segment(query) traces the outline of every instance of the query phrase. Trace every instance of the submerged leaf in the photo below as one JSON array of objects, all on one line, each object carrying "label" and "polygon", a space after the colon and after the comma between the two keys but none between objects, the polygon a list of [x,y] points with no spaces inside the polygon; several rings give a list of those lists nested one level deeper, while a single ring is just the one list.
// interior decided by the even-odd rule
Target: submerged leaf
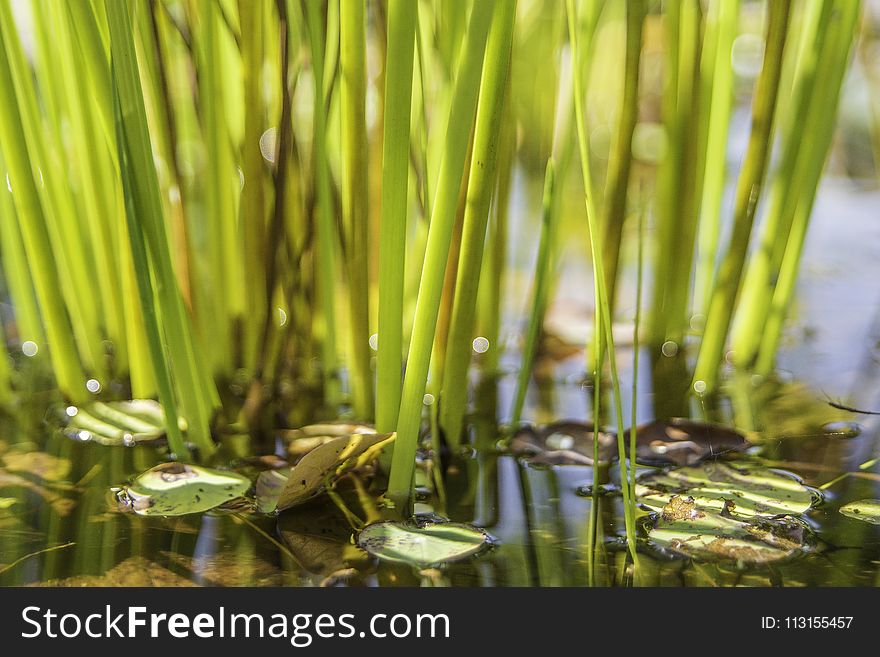
[{"label": "submerged leaf", "polygon": [[137,477],[131,485],[122,489],[117,495],[118,500],[139,515],[176,516],[207,511],[242,496],[251,486],[250,480],[243,476],[232,472],[216,470],[175,462],[158,465]]},{"label": "submerged leaf", "polygon": [[880,500],[874,499],[864,499],[858,501],[849,503],[840,508],[840,513],[848,517],[874,524],[880,524]]},{"label": "submerged leaf", "polygon": [[313,449],[300,460],[291,470],[286,484],[279,497],[277,508],[283,510],[303,502],[320,493],[328,483],[350,470],[360,467],[373,460],[383,448],[394,440],[394,434],[356,434],[335,438]]},{"label": "submerged leaf", "polygon": [[[658,420],[636,427],[636,461],[641,464],[654,465],[695,465],[700,462],[732,451],[742,451],[751,446],[742,433],[732,428],[679,418],[675,418],[668,421]],[[629,430],[625,432],[627,451],[629,451]]]},{"label": "submerged leaf", "polygon": [[47,481],[62,481],[70,474],[71,464],[69,459],[63,459],[44,452],[20,452],[10,451],[1,457],[6,470],[13,472],[17,472],[31,474]]},{"label": "submerged leaf", "polygon": [[791,557],[804,550],[806,529],[803,523],[793,518],[786,517],[772,521],[754,517],[747,522],[717,513],[699,513],[685,517],[669,517],[664,513],[648,533],[649,542],[676,555],[705,560],[731,560],[743,564],[763,564]]},{"label": "submerged leaf", "polygon": [[[104,402],[95,401],[80,407],[72,406],[65,407],[62,414],[65,423],[64,432],[67,436],[80,441],[91,441],[104,445],[120,445],[131,446],[139,443],[155,441],[165,436],[166,430],[166,420],[161,405],[157,402],[148,398],[128,401]],[[186,430],[185,422],[181,419],[179,423],[182,432]]]},{"label": "submerged leaf", "polygon": [[735,467],[722,462],[713,462],[694,467],[675,468],[666,472],[652,473],[641,477],[636,487],[636,494],[639,502],[657,511],[661,510],[676,496],[687,496],[693,498],[696,507],[715,512],[724,511],[745,517],[803,513],[813,505],[814,494],[793,475],[755,466],[742,465]]},{"label": "submerged leaf", "polygon": [[449,522],[429,522],[425,523],[388,521],[369,525],[361,531],[357,539],[357,544],[369,553],[382,560],[398,563],[404,563],[421,568],[425,568],[459,560],[475,555],[492,544],[492,538],[481,529],[466,524]]}]

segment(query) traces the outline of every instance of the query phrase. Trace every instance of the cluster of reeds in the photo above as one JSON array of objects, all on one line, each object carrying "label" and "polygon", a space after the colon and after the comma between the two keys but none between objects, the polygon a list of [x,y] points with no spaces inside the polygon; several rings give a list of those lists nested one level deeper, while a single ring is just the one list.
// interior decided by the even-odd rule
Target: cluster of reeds
[{"label": "cluster of reeds", "polygon": [[[489,378],[500,370],[502,310],[519,307],[505,295],[513,235],[508,214],[517,175],[544,177],[542,210],[525,223],[538,252],[512,412],[501,420],[516,426],[521,418],[565,238],[594,263],[595,324],[587,363],[599,391],[607,363],[616,415],[603,419],[597,391],[593,421],[625,426],[612,328],[616,308],[635,309],[637,345],[641,301],[622,298],[627,229],[652,209],[644,246],[651,296],[644,338],[659,360],[698,344],[692,390],[701,395],[717,389],[725,361],[770,373],[792,296],[812,205],[832,141],[836,107],[861,11],[858,0],[683,1],[403,0],[86,0],[70,2],[0,0],[0,165],[8,188],[0,196],[0,264],[13,309],[0,356],[0,404],[24,392],[10,353],[48,358],[59,390],[73,403],[101,394],[160,398],[169,417],[186,417],[188,444],[169,421],[171,445],[178,458],[210,454],[218,426],[243,422],[253,432],[341,413],[397,433],[387,493],[399,508],[407,510],[426,404],[436,429],[454,449],[465,438],[475,350]],[[728,172],[728,130],[737,93],[750,96],[751,126],[745,158]],[[763,45],[756,80],[737,77],[731,64],[744,15]],[[635,554],[631,472],[626,469],[621,431],[620,458],[630,548]],[[732,212],[723,200],[731,176],[737,182]],[[564,201],[573,196],[585,199],[577,210]]]}]

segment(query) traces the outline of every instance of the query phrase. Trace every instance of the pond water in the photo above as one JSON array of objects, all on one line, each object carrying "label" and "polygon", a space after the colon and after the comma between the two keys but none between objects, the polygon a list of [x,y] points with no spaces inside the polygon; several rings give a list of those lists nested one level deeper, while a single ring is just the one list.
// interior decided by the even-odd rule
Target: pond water
[{"label": "pond water", "polygon": [[[497,381],[481,386],[472,428],[475,448],[444,460],[447,477],[442,495],[423,485],[418,509],[484,528],[496,540],[490,550],[439,568],[419,569],[376,560],[353,545],[353,525],[366,514],[350,482],[339,486],[337,504],[323,496],[272,517],[242,507],[173,517],[145,516],[122,512],[111,491],[162,460],[154,446],[110,447],[71,440],[51,428],[46,409],[57,399],[34,378],[32,393],[15,415],[0,415],[0,585],[190,585],[259,586],[374,585],[549,586],[620,585],[634,582],[625,557],[623,507],[615,482],[617,467],[600,467],[601,495],[590,497],[591,466],[538,464],[496,448],[498,430],[492,417],[506,417],[518,360],[514,352],[503,360],[505,371]],[[771,543],[786,550],[784,557],[761,561],[691,552],[650,532],[658,516],[689,508],[688,494],[639,518],[639,584],[665,586],[880,585],[880,526],[839,511],[847,503],[880,498],[880,467],[859,467],[877,456],[878,418],[834,408],[829,401],[864,409],[880,410],[880,299],[875,282],[880,276],[880,262],[873,253],[880,236],[876,213],[880,195],[827,179],[821,190],[805,254],[796,307],[779,357],[780,375],[764,382],[748,376],[732,376],[726,393],[712,403],[685,395],[688,344],[673,358],[643,356],[637,403],[638,423],[678,415],[739,428],[755,444],[732,464],[777,468],[800,477],[812,497],[810,509],[794,515],[797,536],[773,534]],[[541,365],[542,382],[529,393],[524,417],[539,424],[557,420],[590,421],[592,402],[590,386],[583,383],[583,353],[564,346],[547,352]],[[555,308],[548,324],[580,330],[571,317],[578,315],[584,276],[563,274]],[[261,465],[240,458],[250,452],[271,453],[276,446],[253,447],[244,436],[226,436],[218,461],[253,478]],[[630,414],[631,350],[624,341],[618,351],[623,370],[624,418]],[[599,518],[596,557],[588,554],[590,513]],[[760,522],[745,529],[753,535],[764,530]]]}]

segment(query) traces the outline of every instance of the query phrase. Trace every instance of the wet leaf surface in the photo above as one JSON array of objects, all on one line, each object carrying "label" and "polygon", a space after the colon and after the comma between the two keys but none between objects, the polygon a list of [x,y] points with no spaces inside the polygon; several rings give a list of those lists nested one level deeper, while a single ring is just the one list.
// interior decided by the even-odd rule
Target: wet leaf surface
[{"label": "wet leaf surface", "polygon": [[639,502],[656,511],[660,511],[676,496],[693,498],[695,506],[702,510],[714,512],[724,511],[742,517],[763,516],[767,517],[783,514],[798,514],[806,512],[815,500],[814,493],[800,482],[794,475],[752,465],[732,465],[721,462],[709,462],[699,466],[678,468],[663,472],[651,473],[640,478],[636,487],[636,494]]},{"label": "wet leaf surface", "polygon": [[[510,439],[509,448],[511,452],[533,464],[554,465],[584,465],[589,466],[593,464],[593,424],[566,421],[535,428],[531,427],[523,427]],[[610,462],[616,455],[616,437],[612,434],[599,431],[599,462]]]},{"label": "wet leaf surface", "polygon": [[[139,443],[156,441],[164,437],[166,429],[166,422],[163,409],[157,401],[146,399],[124,401],[104,402],[95,401],[79,407],[66,405],[59,413],[64,425],[63,431],[68,437],[85,442],[89,441],[108,446],[132,446]],[[186,431],[185,421],[181,420],[181,430]]]},{"label": "wet leaf surface", "polygon": [[369,525],[360,532],[357,539],[357,544],[375,557],[385,561],[407,564],[421,568],[425,568],[464,559],[477,554],[492,544],[492,539],[482,530],[471,525],[449,522],[400,522],[388,521]]},{"label": "wet leaf surface", "polygon": [[245,494],[251,485],[250,479],[235,473],[174,462],[160,464],[137,477],[131,485],[123,488],[117,495],[117,499],[124,505],[140,515],[176,516],[207,511],[234,500]]},{"label": "wet leaf surface", "polygon": [[675,555],[708,561],[721,560],[735,561],[740,564],[764,564],[790,558],[806,549],[805,537],[807,528],[801,521],[790,517],[770,520],[754,517],[747,521],[737,519],[718,513],[699,511],[691,502],[683,501],[677,505],[675,501],[682,498],[675,497],[669,504],[676,506],[676,512],[668,512],[665,508],[648,534],[649,541],[658,547]]},{"label": "wet leaf surface", "polygon": [[[676,418],[666,421],[657,420],[636,427],[636,462],[648,465],[695,465],[703,461],[729,452],[746,450],[751,445],[742,433],[732,428],[684,419]],[[629,429],[625,434],[628,454],[629,450]]]},{"label": "wet leaf surface", "polygon": [[840,508],[840,513],[848,517],[873,524],[880,524],[880,500],[874,499],[865,499],[849,503]]},{"label": "wet leaf surface", "polygon": [[288,454],[295,459],[303,456],[322,444],[329,442],[335,438],[366,434],[378,434],[372,426],[342,422],[325,422],[306,426],[284,432],[283,438],[286,442]]},{"label": "wet leaf surface", "polygon": [[376,458],[381,450],[394,440],[394,434],[356,434],[331,439],[308,452],[290,471],[288,479],[278,499],[277,508],[283,510],[304,502],[323,491],[325,487],[346,472],[362,467]]}]

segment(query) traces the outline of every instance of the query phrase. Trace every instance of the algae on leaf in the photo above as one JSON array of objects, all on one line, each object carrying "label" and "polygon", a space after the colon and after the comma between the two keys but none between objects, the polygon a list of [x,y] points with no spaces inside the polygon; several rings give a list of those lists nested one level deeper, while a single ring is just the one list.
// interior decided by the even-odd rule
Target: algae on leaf
[{"label": "algae on leaf", "polygon": [[771,521],[755,517],[747,521],[738,520],[718,513],[701,513],[697,516],[671,518],[665,514],[658,519],[655,525],[648,533],[649,540],[657,546],[680,556],[710,560],[728,560],[740,563],[762,564],[777,561],[794,556],[806,548],[805,538],[806,530],[804,524],[796,519],[788,517]]}]

